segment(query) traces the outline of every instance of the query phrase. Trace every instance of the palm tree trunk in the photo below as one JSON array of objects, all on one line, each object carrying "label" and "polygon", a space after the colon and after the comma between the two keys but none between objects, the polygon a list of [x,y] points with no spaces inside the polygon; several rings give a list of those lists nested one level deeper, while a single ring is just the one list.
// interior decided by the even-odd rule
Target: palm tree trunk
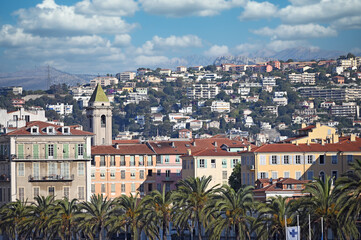
[{"label": "palm tree trunk", "polygon": [[125,224],[125,240],[128,240],[128,234],[127,236],[128,230],[128,226],[129,225]]},{"label": "palm tree trunk", "polygon": [[99,234],[99,240],[103,240],[103,237],[104,229],[102,224],[101,227]]},{"label": "palm tree trunk", "polygon": [[163,224],[162,228],[163,234],[163,240],[166,240],[167,236],[166,231],[166,222],[164,218],[163,220]]},{"label": "palm tree trunk", "polygon": [[198,240],[202,240],[201,226],[198,214],[197,215],[197,222],[198,236]]},{"label": "palm tree trunk", "polygon": [[240,240],[240,233],[238,224],[235,224],[235,228],[236,240]]}]

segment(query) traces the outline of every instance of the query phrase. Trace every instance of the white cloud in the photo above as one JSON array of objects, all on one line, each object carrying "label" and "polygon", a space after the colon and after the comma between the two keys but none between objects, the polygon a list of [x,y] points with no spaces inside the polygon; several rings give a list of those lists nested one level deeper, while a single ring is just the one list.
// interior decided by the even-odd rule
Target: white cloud
[{"label": "white cloud", "polygon": [[210,56],[214,57],[227,55],[229,54],[228,50],[229,51],[227,46],[225,45],[220,46],[218,45],[213,45],[210,49],[204,52],[204,53],[206,56]]},{"label": "white cloud", "polygon": [[307,1],[311,4],[305,5],[301,4],[297,5],[290,5],[280,10],[279,13],[280,18],[285,22],[294,24],[299,23],[318,23],[322,22],[327,23],[334,21],[340,18],[344,18],[346,16],[350,17],[355,16],[359,16],[361,7],[361,1],[357,0],[322,0],[318,2],[314,1]]},{"label": "white cloud", "polygon": [[154,36],[151,41],[146,41],[142,46],[137,49],[137,53],[142,54],[151,55],[155,53],[157,51],[162,51],[166,50],[171,51],[177,51],[185,48],[198,47],[202,47],[202,41],[198,36],[192,35],[177,36],[171,35],[170,37],[164,38],[158,36]]},{"label": "white cloud", "polygon": [[361,27],[361,16],[354,16],[352,17],[345,17],[337,20],[332,23],[331,26],[338,29],[360,29]]},{"label": "white cloud", "polygon": [[152,14],[169,16],[172,17],[195,16],[211,16],[219,14],[222,11],[237,7],[245,4],[246,0],[171,0],[173,1],[165,0],[139,0],[140,4],[141,3],[143,10]]},{"label": "white cloud", "polygon": [[239,18],[242,21],[247,20],[251,20],[264,18],[268,18],[275,17],[275,15],[277,11],[277,7],[273,4],[269,2],[263,2],[249,1],[244,8],[244,13],[243,11]]},{"label": "white cloud", "polygon": [[138,65],[142,66],[151,65],[158,65],[166,62],[169,61],[169,58],[164,56],[148,56],[140,55],[142,56],[137,56],[135,59],[135,63]]},{"label": "white cloud", "polygon": [[235,47],[236,51],[241,52],[241,53],[244,52],[248,52],[260,49],[261,48],[261,44],[253,43],[242,43],[244,44],[240,44]]},{"label": "white cloud", "polygon": [[112,17],[97,15],[88,16],[79,14],[76,14],[74,6],[68,6],[58,5],[52,0],[44,0],[42,4],[38,4],[35,8],[25,9],[20,9],[14,14],[18,16],[18,25],[27,31],[41,35],[53,35],[76,34],[76,35],[83,34],[116,34],[128,32],[135,27],[135,25],[127,23],[119,17]]},{"label": "white cloud", "polygon": [[84,0],[80,2],[78,2],[75,6],[75,10],[80,13],[87,14],[95,14],[99,15],[99,14],[107,16],[126,16],[133,15],[138,9],[138,3],[132,0]]},{"label": "white cloud", "polygon": [[113,40],[113,45],[120,46],[126,46],[130,44],[131,42],[131,36],[128,34],[122,34],[120,35],[115,35],[114,42]]},{"label": "white cloud", "polygon": [[307,24],[303,25],[294,25],[296,26],[288,25],[279,25],[277,28],[273,29],[266,27],[256,30],[252,32],[259,35],[269,36],[272,40],[279,39],[284,39],[288,40],[295,39],[305,39],[314,38],[327,37],[336,36],[337,34],[336,30],[335,30],[330,27],[325,27],[320,25],[314,24]]}]

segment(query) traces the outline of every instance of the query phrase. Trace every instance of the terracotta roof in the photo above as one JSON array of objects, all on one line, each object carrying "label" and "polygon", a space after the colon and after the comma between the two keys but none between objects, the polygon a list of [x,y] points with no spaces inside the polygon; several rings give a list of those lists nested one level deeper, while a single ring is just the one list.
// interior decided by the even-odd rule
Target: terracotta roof
[{"label": "terracotta roof", "polygon": [[[266,186],[265,187],[253,190],[253,192],[258,192],[281,191],[286,192],[290,191],[292,192],[297,191],[301,192],[303,189],[287,189],[277,187],[277,184],[287,185],[288,184],[306,184],[310,182],[310,180],[300,180],[289,178],[280,178],[275,181],[273,181],[273,183]],[[269,183],[270,181],[270,179],[266,178],[268,179],[260,179],[256,180],[259,181],[262,183]]]},{"label": "terracotta roof", "polygon": [[117,149],[116,147],[112,145],[104,146],[93,146],[92,149],[92,155],[101,154],[118,154],[123,155],[127,154],[131,155],[146,154],[154,154],[154,152],[145,144],[131,144],[129,145],[118,145]]},{"label": "terracotta roof", "polygon": [[140,144],[140,143],[139,139],[133,139],[129,140],[112,140],[112,144]]},{"label": "terracotta roof", "polygon": [[224,150],[217,149],[210,149],[206,148],[208,149],[201,150],[190,154],[193,156],[240,156],[239,153],[235,152],[228,152]]},{"label": "terracotta roof", "polygon": [[[47,127],[54,127],[55,131],[54,135],[94,135],[93,133],[86,131],[79,130],[69,127],[70,133],[71,134],[63,134],[61,130],[63,126],[59,126],[54,124],[46,123],[48,122],[36,121],[32,121],[34,122],[29,122],[25,127],[19,128],[18,129],[6,134],[7,135],[30,135],[34,136],[41,135],[41,136],[46,135],[50,135],[43,130]],[[38,126],[39,128],[39,133],[37,134],[31,134],[30,129],[33,126]]]},{"label": "terracotta roof", "polygon": [[309,126],[308,126],[304,128],[298,129],[298,131],[303,131],[312,129],[316,127],[315,125],[311,125]]},{"label": "terracotta roof", "polygon": [[89,101],[90,102],[109,102],[109,100],[105,93],[104,92],[100,84],[97,84],[97,85]]}]

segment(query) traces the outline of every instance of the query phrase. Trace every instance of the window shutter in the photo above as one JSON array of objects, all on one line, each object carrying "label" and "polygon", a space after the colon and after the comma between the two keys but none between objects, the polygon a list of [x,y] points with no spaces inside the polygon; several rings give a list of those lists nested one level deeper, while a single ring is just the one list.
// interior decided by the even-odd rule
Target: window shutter
[{"label": "window shutter", "polygon": [[284,159],[285,155],[282,155],[281,158],[281,164],[284,164]]},{"label": "window shutter", "polygon": [[269,177],[268,174],[268,172],[265,173],[267,179]]},{"label": "window shutter", "polygon": [[39,145],[37,144],[33,144],[33,155],[34,159],[38,159],[39,157]]},{"label": "window shutter", "polygon": [[261,177],[261,173],[259,171],[257,174],[257,179],[260,179]]},{"label": "window shutter", "polygon": [[314,155],[312,155],[312,164],[315,164],[316,162],[316,156]]},{"label": "window shutter", "polygon": [[22,144],[18,144],[18,157],[19,159],[23,159],[24,157],[24,145]]},{"label": "window shutter", "polygon": [[48,159],[48,144],[45,144],[45,158]]},{"label": "window shutter", "polygon": [[160,156],[161,162],[162,165],[163,163],[163,155]]},{"label": "window shutter", "polygon": [[290,162],[291,164],[295,164],[296,162],[296,155],[293,155],[291,159],[290,157]]},{"label": "window shutter", "polygon": [[301,164],[304,164],[304,160],[305,156],[304,155],[300,155],[300,160]]},{"label": "window shutter", "polygon": [[230,159],[231,163],[231,168],[235,167],[234,166],[233,159]]},{"label": "window shutter", "polygon": [[269,165],[272,165],[272,155],[270,155],[269,158]]},{"label": "window shutter", "polygon": [[56,159],[57,157],[57,144],[54,144],[54,157],[52,158]]},{"label": "window shutter", "polygon": [[63,158],[69,158],[69,144],[64,144],[63,147]]},{"label": "window shutter", "polygon": [[280,162],[280,157],[281,156],[277,155],[277,163],[279,166]]},{"label": "window shutter", "polygon": [[83,158],[86,158],[87,156],[87,144],[84,144],[83,147]]},{"label": "window shutter", "polygon": [[78,144],[75,144],[75,159],[78,159]]},{"label": "window shutter", "polygon": [[200,168],[200,159],[198,159],[197,162],[197,167]]},{"label": "window shutter", "polygon": [[207,167],[207,159],[204,159],[204,165],[206,169]]}]

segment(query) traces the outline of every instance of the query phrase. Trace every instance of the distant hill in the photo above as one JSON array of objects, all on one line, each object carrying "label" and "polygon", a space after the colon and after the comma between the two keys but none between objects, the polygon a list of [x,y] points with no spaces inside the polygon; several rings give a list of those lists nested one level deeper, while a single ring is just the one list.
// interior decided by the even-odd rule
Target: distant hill
[{"label": "distant hill", "polygon": [[50,78],[50,85],[66,83],[68,85],[73,86],[79,83],[80,84],[86,83],[95,77],[95,75],[85,74],[72,74],[58,70],[54,68],[50,67],[49,68],[44,66],[45,67],[40,67],[9,73],[0,73],[0,86],[23,86],[24,89],[29,90],[46,89],[47,86],[48,74]]}]

